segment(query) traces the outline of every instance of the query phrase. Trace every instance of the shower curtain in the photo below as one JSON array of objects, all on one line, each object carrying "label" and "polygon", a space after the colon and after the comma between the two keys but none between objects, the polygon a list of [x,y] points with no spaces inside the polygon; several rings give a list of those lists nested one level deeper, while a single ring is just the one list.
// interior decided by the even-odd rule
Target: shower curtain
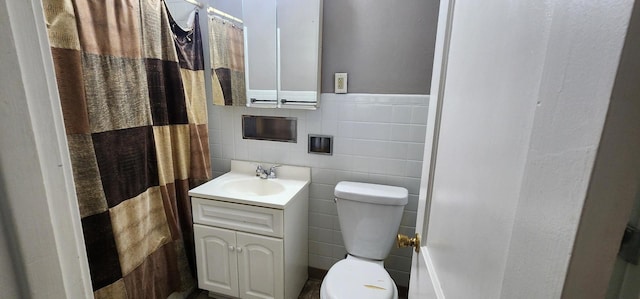
[{"label": "shower curtain", "polygon": [[93,289],[96,298],[166,298],[175,291],[188,291],[194,284],[194,263],[190,201],[187,194],[189,188],[210,179],[209,155],[206,139],[206,119],[186,97],[166,9],[160,0],[43,0],[71,159]]},{"label": "shower curtain", "polygon": [[[180,27],[173,18],[169,12],[168,15],[169,23],[173,35],[179,63],[181,76],[185,90],[186,102],[188,106],[189,117],[195,121],[198,125],[192,127],[192,140],[196,142],[192,144],[192,150],[198,150],[202,153],[199,156],[207,159],[201,163],[196,163],[196,167],[199,165],[205,167],[199,171],[209,171],[211,167],[209,159],[206,94],[205,88],[204,63],[204,55],[202,45],[202,38],[199,20],[199,14],[196,9],[193,24],[193,28],[185,30]],[[198,185],[203,182],[195,181],[191,185]],[[206,176],[200,175],[193,178],[194,179]],[[212,174],[208,173],[206,177],[210,178]]]},{"label": "shower curtain", "polygon": [[211,55],[213,100],[215,105],[223,105],[246,106],[245,68],[244,65],[244,36],[243,29],[237,26],[230,21],[224,20],[216,16],[211,16],[209,19],[209,46]]}]

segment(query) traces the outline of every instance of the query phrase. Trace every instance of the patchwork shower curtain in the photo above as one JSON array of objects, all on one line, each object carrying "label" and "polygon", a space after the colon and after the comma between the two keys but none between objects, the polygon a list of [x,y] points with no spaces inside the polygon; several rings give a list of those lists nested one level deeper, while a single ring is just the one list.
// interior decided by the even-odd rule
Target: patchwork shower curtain
[{"label": "patchwork shower curtain", "polygon": [[213,100],[215,105],[223,105],[246,106],[245,68],[244,65],[244,36],[243,29],[226,20],[214,16],[209,18],[209,35],[212,71],[212,78]]},{"label": "patchwork shower curtain", "polygon": [[[171,30],[173,35],[179,63],[181,76],[185,90],[186,102],[189,108],[190,118],[200,125],[194,127],[195,132],[192,137],[200,137],[199,141],[192,144],[192,149],[200,151],[202,155],[208,156],[208,138],[207,113],[204,68],[204,55],[202,45],[202,38],[199,20],[199,13],[195,10],[194,22],[193,28],[186,30],[182,29],[169,13],[168,17]],[[197,165],[206,166],[202,171],[210,169],[210,164],[207,159],[207,163],[197,163]],[[193,182],[193,185],[198,185],[203,182]]]},{"label": "patchwork shower curtain", "polygon": [[206,131],[206,116],[202,118],[201,104],[186,96],[166,9],[160,0],[43,0],[71,158],[94,294],[96,298],[165,298],[175,291],[185,291],[194,285],[194,266],[191,214],[188,189],[211,178]]}]

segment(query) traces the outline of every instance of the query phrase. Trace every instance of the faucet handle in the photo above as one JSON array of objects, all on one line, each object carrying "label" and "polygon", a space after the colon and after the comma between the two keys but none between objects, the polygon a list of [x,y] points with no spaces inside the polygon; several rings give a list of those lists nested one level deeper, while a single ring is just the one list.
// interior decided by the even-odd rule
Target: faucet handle
[{"label": "faucet handle", "polygon": [[276,168],[282,166],[280,165],[272,165],[269,170],[268,178],[277,178],[276,171],[275,173]]},{"label": "faucet handle", "polygon": [[281,166],[283,165],[278,164],[274,164],[276,165],[272,165],[270,168],[270,171],[275,171],[276,168]]},{"label": "faucet handle", "polygon": [[257,167],[255,171],[256,172],[256,176],[259,176],[264,173],[264,172],[263,168],[261,164],[257,164]]}]

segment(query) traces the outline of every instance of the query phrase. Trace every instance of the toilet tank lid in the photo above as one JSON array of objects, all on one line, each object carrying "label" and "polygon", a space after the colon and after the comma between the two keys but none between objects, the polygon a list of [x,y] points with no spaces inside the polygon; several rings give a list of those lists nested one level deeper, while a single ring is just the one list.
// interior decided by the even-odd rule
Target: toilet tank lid
[{"label": "toilet tank lid", "polygon": [[389,205],[406,205],[408,200],[408,192],[406,188],[384,185],[357,182],[341,181],[336,185],[334,193],[336,198],[376,204]]}]

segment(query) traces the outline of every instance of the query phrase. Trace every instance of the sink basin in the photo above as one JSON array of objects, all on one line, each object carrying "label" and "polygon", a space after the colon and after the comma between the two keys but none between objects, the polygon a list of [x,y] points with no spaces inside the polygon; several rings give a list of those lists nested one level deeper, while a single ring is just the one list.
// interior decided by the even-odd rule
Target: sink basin
[{"label": "sink basin", "polygon": [[274,195],[283,192],[285,189],[283,185],[279,183],[272,180],[253,177],[254,178],[243,179],[226,182],[222,187],[224,191],[231,193],[243,195],[254,196],[265,196]]},{"label": "sink basin", "polygon": [[257,162],[232,160],[230,171],[220,176],[189,191],[189,195],[196,198],[217,200],[226,202],[253,205],[278,209],[283,209],[296,198],[304,197],[308,199],[308,186],[310,182],[310,169],[306,167],[283,165],[277,168],[277,178],[271,179],[261,179],[255,176]]}]

